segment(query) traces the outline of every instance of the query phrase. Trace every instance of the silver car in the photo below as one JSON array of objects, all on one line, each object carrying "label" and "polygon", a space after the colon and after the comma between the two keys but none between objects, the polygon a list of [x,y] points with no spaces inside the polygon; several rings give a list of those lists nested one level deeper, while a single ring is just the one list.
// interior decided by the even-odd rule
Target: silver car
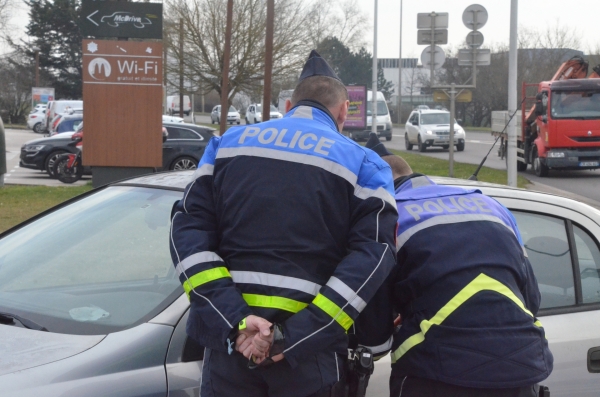
[{"label": "silver car", "polygon": [[[449,147],[450,112],[441,110],[415,109],[410,115],[405,124],[405,146],[406,150],[411,150],[415,144],[420,152],[426,151],[427,147],[440,147],[447,150]],[[454,143],[457,151],[464,151],[466,135],[463,128],[455,122],[454,127]]]},{"label": "silver car", "polygon": [[[171,207],[193,175],[190,171],[157,174],[129,180],[96,190],[57,207],[0,235],[0,324],[0,388],[2,396],[79,396],[197,396],[204,349],[186,336],[185,327],[189,305],[171,262],[168,245]],[[462,180],[436,178],[439,183],[478,187],[511,209],[517,220],[542,293],[540,317],[555,358],[554,373],[543,383],[551,387],[552,396],[597,396],[600,383],[600,349],[600,211],[576,201],[548,194]],[[379,360],[369,386],[368,396],[388,397],[389,356]]]}]

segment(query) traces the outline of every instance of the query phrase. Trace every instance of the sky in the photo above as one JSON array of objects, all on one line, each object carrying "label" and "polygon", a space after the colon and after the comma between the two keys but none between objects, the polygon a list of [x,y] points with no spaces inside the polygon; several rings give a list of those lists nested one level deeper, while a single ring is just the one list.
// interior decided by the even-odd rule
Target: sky
[{"label": "sky", "polygon": [[[485,7],[489,15],[487,24],[481,29],[485,41],[483,46],[502,43],[508,44],[510,21],[510,0],[378,0],[378,43],[377,54],[379,58],[397,58],[399,54],[399,41],[400,1],[403,1],[403,11],[402,54],[404,58],[418,58],[425,47],[417,45],[417,13],[442,12],[449,12],[449,44],[456,46],[460,45],[470,30],[462,24],[462,13],[467,6],[477,3]],[[597,0],[579,0],[568,3],[563,0],[519,0],[518,19],[520,25],[541,29],[558,24],[575,29],[580,36],[583,48],[578,48],[585,52],[599,43],[597,36],[598,13],[600,9]],[[23,32],[27,22],[27,7],[24,2],[16,0],[17,9],[11,22],[17,32]],[[365,13],[373,22],[374,0],[357,0]],[[370,47],[373,42],[373,30],[367,33]],[[0,47],[0,54],[8,49]]]}]

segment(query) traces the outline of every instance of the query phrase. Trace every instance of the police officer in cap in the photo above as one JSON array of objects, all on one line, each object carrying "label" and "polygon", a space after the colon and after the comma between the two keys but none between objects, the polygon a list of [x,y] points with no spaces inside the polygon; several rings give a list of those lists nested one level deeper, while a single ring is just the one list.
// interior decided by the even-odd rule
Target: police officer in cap
[{"label": "police officer in cap", "polygon": [[552,371],[553,361],[541,322],[535,317],[540,306],[540,291],[514,218],[504,206],[477,190],[438,185],[424,175],[415,173],[401,157],[392,154],[375,138],[369,145],[391,166],[394,176],[395,195],[399,216],[399,227],[397,237],[397,273],[392,276],[394,309],[401,314],[402,325],[394,336],[390,397],[438,396],[473,397],[537,397],[539,392],[538,382],[547,378]]},{"label": "police officer in cap", "polygon": [[323,58],[313,50],[306,63],[284,117],[255,125],[230,128],[224,136],[212,138],[181,200],[174,205],[170,243],[172,258],[191,305],[187,333],[206,348],[201,389],[202,397],[221,396],[299,397],[332,395],[343,376],[343,362],[348,346],[347,332],[395,266],[394,239],[397,218],[390,167],[376,154],[341,135],[349,104],[345,87]]}]

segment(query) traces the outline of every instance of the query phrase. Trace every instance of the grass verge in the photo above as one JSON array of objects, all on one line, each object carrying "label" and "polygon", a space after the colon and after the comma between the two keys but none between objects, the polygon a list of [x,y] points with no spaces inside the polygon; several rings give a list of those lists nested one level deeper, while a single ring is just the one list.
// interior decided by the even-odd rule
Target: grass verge
[{"label": "grass verge", "polygon": [[[421,173],[430,176],[440,176],[447,177],[449,170],[448,161],[412,153],[403,152],[392,150],[390,151],[401,156],[409,163],[414,172]],[[478,181],[507,185],[507,171],[494,169],[483,166],[478,175]],[[454,178],[465,179],[471,176],[477,167],[477,165],[464,163],[454,162]],[[517,186],[521,188],[525,188],[529,181],[521,175],[518,175]]]},{"label": "grass verge", "polygon": [[0,233],[15,225],[38,214],[43,211],[69,199],[92,189],[91,184],[82,186],[66,187],[27,186],[15,185],[6,185],[0,189]]}]

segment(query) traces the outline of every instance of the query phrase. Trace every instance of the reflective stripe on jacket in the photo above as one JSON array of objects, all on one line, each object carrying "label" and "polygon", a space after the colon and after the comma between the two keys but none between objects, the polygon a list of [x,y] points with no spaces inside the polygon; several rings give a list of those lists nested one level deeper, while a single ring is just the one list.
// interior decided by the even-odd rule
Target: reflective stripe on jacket
[{"label": "reflective stripe on jacket", "polygon": [[223,136],[211,139],[192,181],[172,213],[171,253],[182,283],[192,303],[188,331],[198,342],[211,348],[223,350],[228,335],[237,322],[251,314],[284,324],[286,346],[285,357],[293,365],[296,357],[327,349],[345,354],[347,342],[346,334],[359,314],[395,265],[394,238],[397,216],[390,168],[375,153],[356,144],[338,133],[334,121],[323,111],[311,106],[298,106],[281,119],[250,126],[231,128]]},{"label": "reflective stripe on jacket", "polygon": [[541,323],[535,318],[540,302],[540,293],[512,214],[495,200],[482,194],[478,190],[436,185],[428,178],[420,176],[408,180],[397,189],[396,198],[399,214],[399,227],[397,239],[398,273],[395,278],[394,301],[403,318],[402,326],[394,338],[392,358],[394,373],[399,376],[417,376],[466,387],[489,388],[506,388],[530,386],[548,377],[552,369],[553,361]]}]

